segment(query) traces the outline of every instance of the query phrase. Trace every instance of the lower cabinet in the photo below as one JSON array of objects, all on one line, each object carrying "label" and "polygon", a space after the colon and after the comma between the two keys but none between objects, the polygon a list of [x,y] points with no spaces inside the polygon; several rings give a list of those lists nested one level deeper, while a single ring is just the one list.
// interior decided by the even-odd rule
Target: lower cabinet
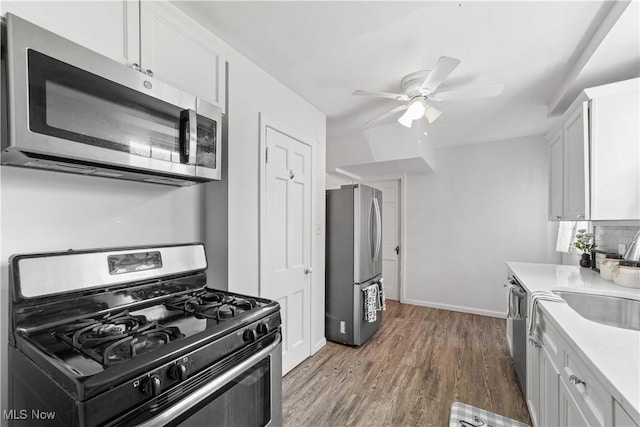
[{"label": "lower cabinet", "polygon": [[527,360],[528,367],[527,380],[528,389],[527,392],[527,402],[530,410],[530,414],[534,425],[541,426],[556,426],[560,425],[558,412],[559,404],[559,391],[560,373],[553,360],[547,348],[534,340],[530,340],[528,349]]},{"label": "lower cabinet", "polygon": [[541,379],[539,373],[539,363],[541,351],[541,347],[535,340],[529,339],[527,347],[527,357],[526,361],[527,365],[527,381],[526,400],[532,422],[534,426],[541,426],[542,424],[538,418],[540,411],[540,389]]},{"label": "lower cabinet", "polygon": [[581,411],[576,401],[571,394],[564,378],[561,378],[559,382],[559,418],[557,424],[549,424],[547,425],[570,426],[587,426],[591,425]]},{"label": "lower cabinet", "polygon": [[540,425],[549,426],[553,426],[558,425],[559,388],[560,375],[559,371],[555,365],[549,352],[545,346],[540,347],[539,372],[541,385],[540,388],[540,410],[541,414],[540,421]]},{"label": "lower cabinet", "polygon": [[564,427],[587,426],[601,427],[608,426],[624,426],[639,427],[616,400],[601,378],[596,375],[596,369],[579,356],[568,343],[561,329],[543,312],[539,310],[536,327],[538,338],[529,340],[527,351],[527,403],[533,425],[542,427],[555,426]]}]

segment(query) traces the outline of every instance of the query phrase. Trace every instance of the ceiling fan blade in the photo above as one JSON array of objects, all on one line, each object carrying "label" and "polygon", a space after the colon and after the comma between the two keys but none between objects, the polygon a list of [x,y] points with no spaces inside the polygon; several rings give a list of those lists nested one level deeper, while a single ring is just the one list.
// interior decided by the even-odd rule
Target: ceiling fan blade
[{"label": "ceiling fan blade", "polygon": [[441,92],[429,96],[429,101],[443,101],[474,98],[498,96],[503,91],[503,84],[495,84],[489,86],[461,89]]},{"label": "ceiling fan blade", "polygon": [[352,94],[354,95],[365,96],[394,99],[401,101],[405,101],[410,100],[408,96],[404,94],[399,94],[384,92],[369,91],[361,90],[355,90]]},{"label": "ceiling fan blade", "polygon": [[460,64],[460,60],[455,58],[443,56],[442,55],[427,76],[421,87],[421,91],[426,94],[434,92],[456,67]]},{"label": "ceiling fan blade", "polygon": [[408,106],[405,104],[399,106],[376,117],[366,122],[366,125],[369,125],[377,123],[385,119],[398,112],[405,110]]},{"label": "ceiling fan blade", "polygon": [[442,113],[443,112],[430,105],[427,105],[425,109],[425,113],[424,115],[427,120],[429,124],[432,124]]}]

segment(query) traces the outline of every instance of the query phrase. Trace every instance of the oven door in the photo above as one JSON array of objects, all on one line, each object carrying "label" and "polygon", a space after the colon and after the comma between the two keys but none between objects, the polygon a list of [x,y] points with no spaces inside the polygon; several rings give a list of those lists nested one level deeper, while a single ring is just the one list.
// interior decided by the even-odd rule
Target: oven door
[{"label": "oven door", "polygon": [[175,398],[176,390],[170,390],[142,407],[134,409],[109,425],[131,425],[149,427],[172,426],[226,426],[257,427],[282,425],[281,380],[281,336],[279,331],[258,351],[228,368],[221,374],[208,381],[203,381],[211,371],[228,364],[234,359],[233,355],[178,385],[177,389],[183,392]]}]

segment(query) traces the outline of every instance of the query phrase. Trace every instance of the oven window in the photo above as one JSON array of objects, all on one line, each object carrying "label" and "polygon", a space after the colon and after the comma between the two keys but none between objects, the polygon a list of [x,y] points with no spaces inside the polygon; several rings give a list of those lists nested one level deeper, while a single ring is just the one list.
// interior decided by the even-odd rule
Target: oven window
[{"label": "oven window", "polygon": [[197,426],[215,426],[262,427],[268,424],[271,419],[271,410],[270,357],[267,357],[228,384],[214,395],[212,400],[204,403],[187,414],[178,423],[173,425],[188,427]]},{"label": "oven window", "polygon": [[77,142],[82,144],[124,152],[139,156],[174,162],[180,162],[180,108],[42,54],[33,50],[28,50],[29,72],[29,126],[31,131]]}]

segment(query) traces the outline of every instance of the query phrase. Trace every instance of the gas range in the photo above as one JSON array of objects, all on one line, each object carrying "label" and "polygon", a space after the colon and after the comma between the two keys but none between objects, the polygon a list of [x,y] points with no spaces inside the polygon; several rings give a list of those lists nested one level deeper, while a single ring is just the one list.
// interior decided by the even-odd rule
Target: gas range
[{"label": "gas range", "polygon": [[[276,425],[281,423],[280,383],[281,365],[279,304],[273,301],[210,288],[206,282],[204,247],[200,244],[191,244],[13,256],[10,262],[12,282],[12,327],[10,333],[11,391],[13,409],[53,410],[64,425],[177,425],[207,414],[221,420],[220,425],[232,424],[239,420],[243,425]],[[228,412],[238,398],[232,394],[261,396],[254,411],[244,409]],[[241,379],[247,377],[261,378],[247,392]],[[208,395],[194,403],[199,394]]]}]

